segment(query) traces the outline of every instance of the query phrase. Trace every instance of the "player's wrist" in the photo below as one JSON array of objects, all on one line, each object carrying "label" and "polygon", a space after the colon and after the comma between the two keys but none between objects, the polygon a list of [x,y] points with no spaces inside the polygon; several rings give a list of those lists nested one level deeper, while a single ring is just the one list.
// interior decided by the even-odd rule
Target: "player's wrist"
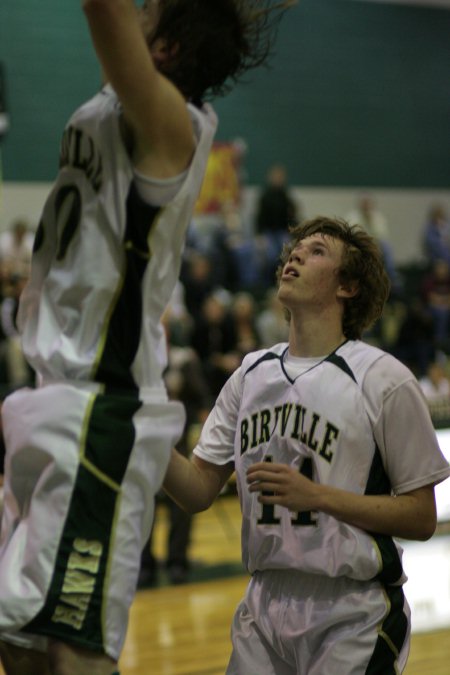
[{"label": "player's wrist", "polygon": [[336,496],[337,490],[330,486],[317,483],[314,483],[314,503],[311,510],[321,511],[333,516],[336,508]]}]

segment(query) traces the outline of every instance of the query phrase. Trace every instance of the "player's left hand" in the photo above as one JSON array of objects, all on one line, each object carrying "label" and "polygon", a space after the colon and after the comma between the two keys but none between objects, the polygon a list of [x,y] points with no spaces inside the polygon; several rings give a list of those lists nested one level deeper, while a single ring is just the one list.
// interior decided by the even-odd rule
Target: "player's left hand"
[{"label": "player's left hand", "polygon": [[296,468],[283,464],[260,462],[249,467],[247,471],[247,481],[250,492],[259,492],[258,501],[264,504],[277,504],[283,506],[293,511],[302,511],[317,510],[320,486],[302,475]]}]

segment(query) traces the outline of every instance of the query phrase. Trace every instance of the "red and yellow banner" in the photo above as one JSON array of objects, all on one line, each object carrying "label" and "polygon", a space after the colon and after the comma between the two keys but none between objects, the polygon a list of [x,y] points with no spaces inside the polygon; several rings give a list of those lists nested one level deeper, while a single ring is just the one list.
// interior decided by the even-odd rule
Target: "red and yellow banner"
[{"label": "red and yellow banner", "polygon": [[203,185],[195,209],[195,214],[209,214],[220,213],[225,205],[238,205],[240,198],[239,166],[241,155],[239,148],[231,142],[217,142],[213,144],[208,161]]}]

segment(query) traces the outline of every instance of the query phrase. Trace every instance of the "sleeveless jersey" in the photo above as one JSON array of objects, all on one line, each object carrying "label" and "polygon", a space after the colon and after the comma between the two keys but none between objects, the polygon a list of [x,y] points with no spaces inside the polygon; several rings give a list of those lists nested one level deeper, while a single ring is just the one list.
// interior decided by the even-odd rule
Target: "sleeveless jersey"
[{"label": "sleeveless jersey", "polygon": [[[391,585],[405,581],[401,563],[401,548],[391,537],[368,533],[322,512],[291,512],[279,505],[260,505],[256,493],[250,493],[246,481],[246,469],[254,463],[266,460],[290,465],[312,480],[355,493],[370,495],[399,493],[442,480],[450,474],[448,464],[440,452],[425,402],[413,374],[393,357],[360,341],[349,341],[295,378],[290,377],[283,363],[289,346],[283,344],[245,356],[240,368],[225,385],[194,452],[203,459],[218,464],[234,461],[243,518],[242,529],[242,552],[244,564],[250,572],[267,569],[295,569],[334,577],[345,576],[359,580],[378,579]],[[364,383],[370,371],[370,387]],[[400,401],[404,401],[405,413],[401,411]]]},{"label": "sleeveless jersey", "polygon": [[117,390],[140,390],[161,386],[161,374],[166,364],[165,338],[159,320],[170,298],[179,274],[185,235],[202,182],[209,152],[218,121],[211,107],[206,105],[200,110],[188,104],[197,143],[196,150],[183,184],[173,200],[164,206],[151,206],[140,197],[135,185],[133,167],[120,132],[121,106],[112,88],[107,86],[75,112],[66,126],[61,143],[60,168],[54,187],[45,205],[36,235],[30,280],[22,296],[18,318],[23,340],[23,350],[29,362],[44,381],[67,380],[96,381]]}]

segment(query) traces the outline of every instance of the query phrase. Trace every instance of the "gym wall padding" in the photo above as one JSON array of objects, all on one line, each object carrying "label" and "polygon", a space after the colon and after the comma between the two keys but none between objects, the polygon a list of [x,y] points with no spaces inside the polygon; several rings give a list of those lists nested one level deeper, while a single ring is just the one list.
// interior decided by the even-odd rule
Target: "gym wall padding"
[{"label": "gym wall padding", "polygon": [[[245,163],[246,183],[261,184],[270,164],[278,160],[286,163],[291,184],[317,186],[378,186],[397,188],[447,188],[450,184],[450,90],[448,83],[450,68],[450,10],[435,7],[351,0],[302,0],[282,18],[271,67],[247,74],[246,81],[215,106],[220,116],[219,141],[243,137],[248,147]],[[57,169],[59,136],[71,109],[95,92],[100,83],[100,73],[79,3],[51,0],[2,0],[0,11],[0,61],[4,62],[11,128],[2,142],[3,172],[5,181],[46,181],[52,179]]]}]

